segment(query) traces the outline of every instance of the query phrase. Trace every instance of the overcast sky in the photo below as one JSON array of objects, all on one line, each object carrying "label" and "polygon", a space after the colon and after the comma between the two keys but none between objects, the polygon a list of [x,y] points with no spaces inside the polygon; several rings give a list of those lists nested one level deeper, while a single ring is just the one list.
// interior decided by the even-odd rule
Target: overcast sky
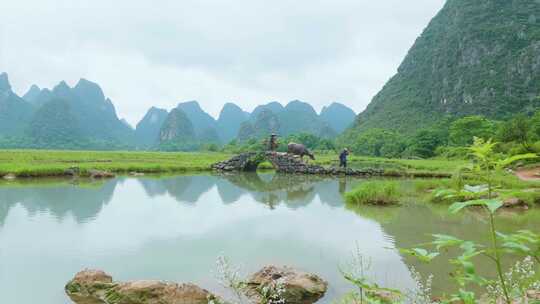
[{"label": "overcast sky", "polygon": [[99,83],[106,95],[112,99],[120,116],[135,124],[151,105],[171,109],[180,101],[197,100],[210,114],[217,116],[223,104],[232,101],[249,111],[259,104],[275,100],[285,103],[298,98],[310,103],[318,110],[335,100],[348,105],[359,113],[394,73],[409,48],[431,19],[444,4],[444,0],[318,0],[155,0],[151,1],[123,0],[2,0],[0,6],[0,71],[8,72],[14,91],[22,95],[32,83],[42,87],[52,87],[63,79],[73,86],[81,77]]}]

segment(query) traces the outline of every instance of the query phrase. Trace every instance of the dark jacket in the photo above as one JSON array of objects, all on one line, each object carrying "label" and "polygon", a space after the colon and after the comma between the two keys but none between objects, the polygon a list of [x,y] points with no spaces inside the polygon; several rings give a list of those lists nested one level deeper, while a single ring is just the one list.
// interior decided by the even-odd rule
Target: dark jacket
[{"label": "dark jacket", "polygon": [[346,161],[347,159],[348,154],[349,156],[349,152],[345,150],[343,150],[339,156],[339,159],[342,161]]}]

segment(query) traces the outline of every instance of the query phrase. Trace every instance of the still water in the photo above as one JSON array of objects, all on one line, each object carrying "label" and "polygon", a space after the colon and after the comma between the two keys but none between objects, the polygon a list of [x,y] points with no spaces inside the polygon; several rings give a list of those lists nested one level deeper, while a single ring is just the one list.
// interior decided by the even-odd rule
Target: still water
[{"label": "still water", "polygon": [[[327,295],[321,302],[329,303],[352,288],[339,274],[339,266],[351,260],[351,254],[357,250],[371,261],[370,278],[384,286],[405,289],[414,288],[409,267],[417,267],[423,273],[435,273],[435,290],[448,290],[449,282],[444,261],[427,268],[401,256],[396,248],[417,244],[428,240],[428,234],[442,232],[479,240],[485,237],[485,217],[475,213],[449,217],[445,207],[428,206],[414,203],[396,208],[347,208],[340,194],[362,181],[355,179],[333,179],[260,173],[218,176],[210,175],[187,175],[167,177],[120,178],[103,182],[37,181],[0,184],[0,285],[1,303],[36,304],[56,304],[69,303],[62,286],[78,271],[85,268],[103,269],[118,280],[155,279],[194,283],[219,294],[224,292],[214,277],[216,257],[226,255],[246,273],[251,273],[268,264],[288,265],[318,274],[330,283]],[[502,228],[532,228],[539,223],[540,214],[534,210],[523,215],[507,214],[498,219]]]}]

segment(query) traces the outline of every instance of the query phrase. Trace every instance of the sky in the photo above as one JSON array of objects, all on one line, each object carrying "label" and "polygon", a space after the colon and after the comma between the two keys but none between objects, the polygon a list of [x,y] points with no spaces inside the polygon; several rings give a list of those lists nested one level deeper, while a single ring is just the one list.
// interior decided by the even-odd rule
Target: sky
[{"label": "sky", "polygon": [[149,1],[135,0],[1,0],[0,12],[0,72],[7,72],[15,92],[22,96],[33,83],[50,89],[63,80],[73,87],[81,77],[96,82],[112,100],[120,117],[135,125],[152,105],[170,110],[182,101],[197,100],[206,111],[216,117],[225,102],[234,102],[248,112],[260,104],[275,101],[285,104],[289,101],[299,99],[310,103],[318,110],[332,102],[342,102],[357,112],[361,112],[397,69],[409,49],[433,16],[442,8],[445,0],[376,0],[158,0]]}]

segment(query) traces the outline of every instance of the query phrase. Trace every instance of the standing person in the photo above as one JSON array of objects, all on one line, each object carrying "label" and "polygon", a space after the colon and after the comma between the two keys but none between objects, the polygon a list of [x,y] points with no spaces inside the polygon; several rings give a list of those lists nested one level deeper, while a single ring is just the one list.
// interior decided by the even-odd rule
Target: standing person
[{"label": "standing person", "polygon": [[277,134],[273,133],[272,133],[270,137],[269,146],[269,150],[272,151],[276,151],[278,147],[278,145]]},{"label": "standing person", "polygon": [[347,167],[347,158],[349,154],[349,152],[348,148],[346,148],[340,153],[339,157],[340,163],[340,168],[342,167],[346,169]]}]

